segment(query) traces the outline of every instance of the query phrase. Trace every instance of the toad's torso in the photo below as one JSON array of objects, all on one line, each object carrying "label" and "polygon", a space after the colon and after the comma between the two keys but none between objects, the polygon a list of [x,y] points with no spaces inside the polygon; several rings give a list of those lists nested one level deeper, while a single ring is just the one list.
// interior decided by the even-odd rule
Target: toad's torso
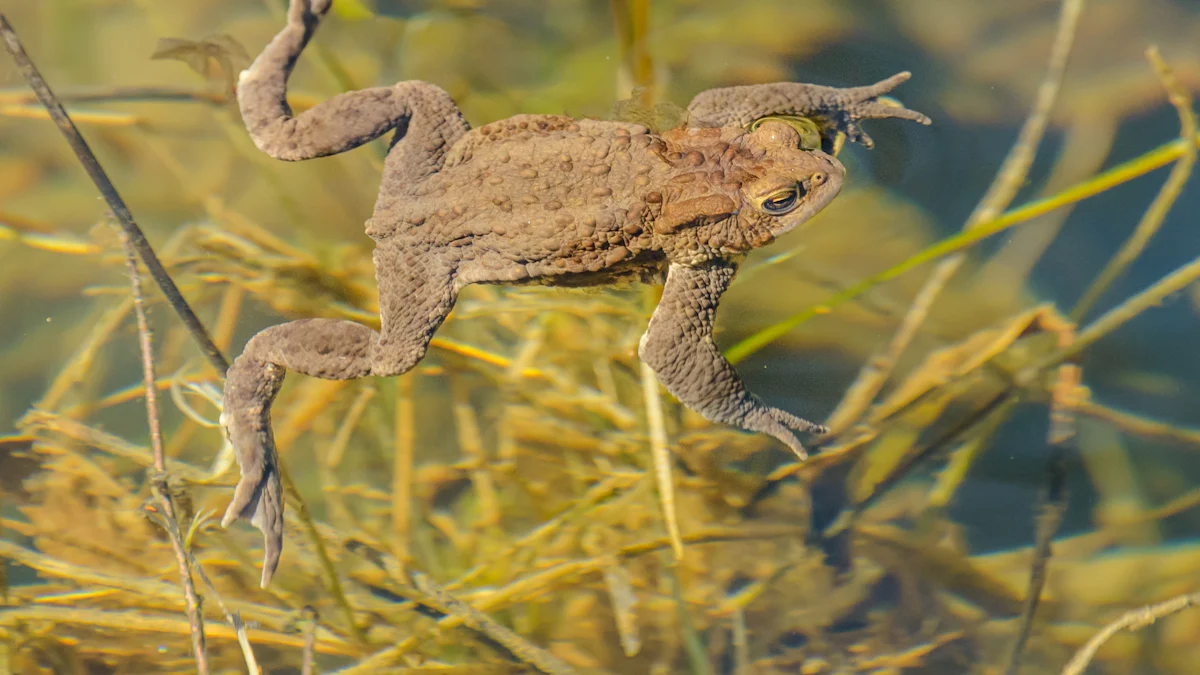
[{"label": "toad's torso", "polygon": [[521,115],[468,131],[448,152],[442,170],[419,182],[382,190],[366,232],[378,242],[390,240],[410,250],[435,249],[467,265],[458,283],[539,283],[573,286],[607,284],[627,278],[646,280],[661,277],[670,256],[697,260],[737,255],[774,239],[768,228],[737,228],[720,221],[687,224],[695,229],[681,238],[678,223],[668,218],[699,196],[730,210],[747,175],[746,165],[764,157],[731,141],[745,132],[736,128],[682,128],[656,136],[640,125],[544,115]]}]

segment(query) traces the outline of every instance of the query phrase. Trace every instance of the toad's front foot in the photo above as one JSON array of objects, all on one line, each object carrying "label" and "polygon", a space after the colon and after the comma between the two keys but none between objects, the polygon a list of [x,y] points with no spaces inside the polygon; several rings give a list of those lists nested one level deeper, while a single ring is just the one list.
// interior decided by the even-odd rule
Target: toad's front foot
[{"label": "toad's front foot", "polygon": [[828,433],[828,427],[814,423],[782,410],[759,403],[737,423],[743,428],[767,434],[782,442],[802,461],[808,458],[807,451],[791,430],[820,434]]},{"label": "toad's front foot", "polygon": [[835,90],[837,103],[825,112],[827,124],[846,135],[847,140],[860,144],[867,148],[873,147],[873,141],[861,125],[861,120],[868,119],[893,118],[913,121],[927,126],[932,121],[922,113],[906,108],[894,99],[883,97],[911,77],[911,73],[904,71],[872,85]]},{"label": "toad's front foot", "polygon": [[930,124],[930,119],[922,113],[906,108],[895,101],[883,97],[911,77],[910,73],[902,72],[874,84],[862,87],[840,88],[801,83],[785,82],[717,88],[698,93],[687,109],[700,125],[717,127],[731,125],[748,127],[756,121],[773,116],[799,116],[811,119],[821,127],[828,151],[832,148],[832,139],[840,131],[847,139],[869,148],[874,144],[859,122],[865,119],[892,118]]}]

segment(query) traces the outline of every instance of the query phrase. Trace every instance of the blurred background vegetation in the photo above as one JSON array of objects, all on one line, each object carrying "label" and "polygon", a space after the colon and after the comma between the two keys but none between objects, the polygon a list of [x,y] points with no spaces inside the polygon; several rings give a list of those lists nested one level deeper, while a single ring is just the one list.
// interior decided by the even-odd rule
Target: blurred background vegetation
[{"label": "blurred background vegetation", "polygon": [[[264,673],[298,673],[310,638],[319,672],[527,672],[537,660],[479,627],[409,578],[414,569],[578,673],[1004,673],[1024,622],[1033,622],[1020,673],[1055,672],[1101,626],[1129,608],[1200,590],[1200,316],[1195,283],[1092,343],[1077,359],[1085,389],[1045,394],[1070,374],[1045,361],[1083,326],[1200,254],[1200,188],[1188,181],[1153,239],[1086,312],[1070,312],[1141,220],[1168,171],[1140,174],[1074,206],[1061,207],[978,244],[940,295],[870,411],[844,424],[804,468],[772,440],[709,424],[660,393],[685,553],[673,557],[650,459],[656,416],[634,354],[653,302],[642,290],[468,289],[422,366],[402,379],[337,382],[290,377],[274,409],[278,445],[293,479],[284,563],[270,590],[257,589],[258,536],[243,525],[224,532],[211,519],[224,510],[236,472],[221,456],[213,373],[154,288],[148,290],[171,482],[193,553],[226,605],[242,614]],[[420,78],[448,89],[474,126],[524,111],[610,118],[616,100],[683,104],[705,87],[783,80],[854,86],[912,70],[898,96],[935,125],[870,122],[876,149],[847,148],[848,188],[812,225],[755,254],[722,304],[718,341],[728,347],[958,232],[995,177],[1045,74],[1061,5],[1052,0],[991,3],[948,0],[426,0],[339,0],[292,79],[291,100],[298,111],[343,90]],[[179,581],[161,521],[148,507],[150,454],[124,253],[102,200],[7,58],[0,59],[0,377],[0,563],[0,673],[194,673]],[[298,165],[274,161],[255,151],[228,100],[230,78],[283,24],[281,0],[0,0],[34,60],[72,114],[181,288],[230,357],[263,326],[312,315],[377,322],[370,240],[362,232],[377,186],[384,144]],[[1013,205],[1056,194],[1180,137],[1180,119],[1143,51],[1156,44],[1184,90],[1200,87],[1200,6],[1190,0],[1090,0],[1080,20],[1073,55],[1041,149]],[[888,344],[932,268],[926,265],[802,323],[739,362],[746,384],[773,404],[816,421],[831,416],[865,364]],[[1200,660],[1200,611],[1110,640],[1088,672],[1189,673]],[[243,657],[211,589],[203,589],[213,672],[245,672]],[[1038,514],[1058,523],[1041,605],[1031,619],[1025,606]],[[1051,407],[1069,409],[1071,441],[1049,442]],[[1037,386],[1015,376],[1036,365]]]}]

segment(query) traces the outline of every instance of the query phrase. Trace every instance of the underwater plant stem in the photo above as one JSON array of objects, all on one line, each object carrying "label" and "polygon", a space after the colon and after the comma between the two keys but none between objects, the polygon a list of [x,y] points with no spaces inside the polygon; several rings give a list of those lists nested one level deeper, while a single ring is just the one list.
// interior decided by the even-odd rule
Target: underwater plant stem
[{"label": "underwater plant stem", "polygon": [[345,593],[336,569],[305,500],[296,487],[285,464],[281,462],[280,467],[282,481],[285,492],[293,507],[318,561],[325,578],[326,589],[333,598],[336,605],[344,616],[347,630],[354,641],[360,645],[369,644],[362,628],[355,619],[354,611]]},{"label": "underwater plant stem", "polygon": [[1159,304],[1168,296],[1184,289],[1200,279],[1200,258],[1199,256],[1161,279],[1150,287],[1129,298],[1094,321],[1080,331],[1076,340],[1069,345],[1058,349],[1047,358],[1027,369],[1026,373],[1042,372],[1082,352],[1097,341],[1115,330],[1144,311]]},{"label": "underwater plant stem", "polygon": [[653,467],[660,504],[675,561],[682,560],[684,552],[683,543],[679,528],[671,464],[658,381],[650,367],[643,362],[641,366],[641,377],[648,422]]},{"label": "underwater plant stem", "polygon": [[[58,94],[57,98],[61,101],[80,102],[140,102],[147,101],[170,102],[196,102],[220,105],[229,102],[225,94],[173,87],[138,86],[128,87],[116,87],[102,87],[82,88]],[[39,99],[25,90],[7,89],[0,89],[0,105],[21,105],[33,103]]]},{"label": "underwater plant stem", "polygon": [[[1070,313],[1070,318],[1076,322],[1080,321],[1100,297],[1142,252],[1159,228],[1190,177],[1197,159],[1197,148],[1195,143],[1185,144],[1185,151],[1176,163],[1153,201],[1144,213],[1133,233],[1097,276]],[[1146,54],[1167,92],[1170,103],[1176,108],[1180,121],[1180,137],[1185,141],[1196,136],[1198,125],[1188,89],[1181,84],[1159,54],[1157,47],[1150,47]]]},{"label": "underwater plant stem", "polygon": [[1048,564],[1052,554],[1052,542],[1062,523],[1066,508],[1066,458],[1069,451],[1070,438],[1064,438],[1059,442],[1052,442],[1046,464],[1046,482],[1039,496],[1039,512],[1036,517],[1034,555],[1021,614],[1017,638],[1013,642],[1009,652],[1005,675],[1018,675],[1022,653],[1032,631],[1033,624],[1047,578]]},{"label": "underwater plant stem", "polygon": [[304,626],[303,630],[304,638],[304,642],[302,654],[301,675],[313,675],[314,671],[314,661],[316,641],[316,630],[318,623],[318,616],[316,611],[312,606],[308,606],[303,609]]},{"label": "underwater plant stem", "polygon": [[421,593],[431,597],[449,614],[460,618],[465,625],[481,633],[491,640],[502,646],[519,659],[547,675],[575,675],[577,671],[552,653],[535,645],[506,627],[447,592],[425,575],[414,571],[411,575],[414,585]]},{"label": "underwater plant stem", "polygon": [[1200,605],[1200,592],[1175,597],[1160,603],[1149,605],[1127,612],[1108,624],[1079,649],[1061,672],[1061,675],[1082,675],[1100,647],[1111,637],[1122,630],[1135,631],[1150,625],[1160,619],[1188,608]]},{"label": "underwater plant stem", "polygon": [[185,299],[160,261],[120,195],[83,137],[26,52],[16,33],[4,15],[0,13],[0,33],[7,49],[24,77],[50,115],[117,219],[129,240],[172,307],[182,320],[210,363],[222,375],[228,370],[229,364]]},{"label": "underwater plant stem", "polygon": [[836,307],[861,296],[876,287],[927,263],[954,254],[998,233],[1060,208],[1089,198],[1176,161],[1187,151],[1189,144],[1200,144],[1200,134],[1190,139],[1176,139],[1105,171],[1084,182],[1047,197],[1030,202],[1009,211],[969,232],[964,232],[944,239],[890,268],[869,277],[832,295],[822,302],[758,331],[725,350],[725,357],[732,363],[737,363],[782,337],[801,324],[816,316],[830,313]]},{"label": "underwater plant stem", "polygon": [[137,266],[136,251],[130,238],[125,236],[126,257],[138,330],[146,404],[152,450],[154,455],[155,476],[151,480],[152,489],[160,502],[164,517],[169,523],[168,531],[183,587],[195,661],[199,675],[208,675],[209,671],[204,625],[200,607],[200,600],[195,588],[174,505],[168,491],[164,451],[157,404],[151,335],[146,316],[140,276]]},{"label": "underwater plant stem", "polygon": [[689,670],[692,675],[714,675],[704,642],[697,630],[691,616],[688,605],[683,596],[682,585],[678,577],[676,568],[664,564],[660,572],[669,586],[670,596],[674,601],[676,608],[678,627],[681,634],[684,652],[688,660]]},{"label": "underwater plant stem", "polygon": [[829,538],[851,527],[866,510],[875,505],[879,499],[909,475],[912,470],[936,452],[944,449],[957,439],[967,434],[974,434],[985,438],[993,434],[998,426],[1006,420],[1020,399],[1012,394],[1012,390],[1005,390],[998,393],[967,417],[925,445],[913,449],[894,466],[887,475],[877,480],[871,492],[846,509],[822,532],[822,536]]},{"label": "underwater plant stem", "polygon": [[658,102],[658,91],[653,60],[648,50],[649,14],[650,0],[610,0],[610,7],[612,12],[621,53],[621,70],[618,77],[628,83],[633,91],[628,92],[622,91],[618,92],[618,99],[632,95],[640,104],[649,108]]},{"label": "underwater plant stem", "polygon": [[1094,419],[1101,420],[1124,433],[1141,436],[1153,441],[1200,446],[1200,428],[1174,425],[1123,410],[1085,400],[1080,402],[1077,412]]},{"label": "underwater plant stem", "polygon": [[[1085,0],[1063,0],[1057,30],[1046,72],[1037,93],[1034,105],[1020,130],[1017,140],[1004,160],[988,190],[968,218],[962,229],[969,232],[997,218],[1011,202],[1024,182],[1044,136],[1050,114],[1059,94]],[[870,405],[927,318],[938,296],[966,259],[965,252],[958,252],[942,261],[920,290],[896,332],[883,351],[869,358],[827,423],[834,435],[852,426]]]},{"label": "underwater plant stem", "polygon": [[415,406],[413,398],[413,373],[397,378],[396,390],[393,469],[391,514],[393,539],[392,552],[402,569],[411,564],[411,535],[412,515],[410,508],[412,501],[415,434]]}]

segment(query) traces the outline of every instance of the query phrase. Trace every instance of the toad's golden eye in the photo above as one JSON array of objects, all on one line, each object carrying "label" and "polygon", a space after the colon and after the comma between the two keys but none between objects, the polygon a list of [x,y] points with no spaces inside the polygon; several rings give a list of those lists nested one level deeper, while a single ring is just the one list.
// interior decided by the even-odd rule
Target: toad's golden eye
[{"label": "toad's golden eye", "polygon": [[782,215],[787,213],[794,209],[799,203],[799,191],[798,187],[794,186],[773,193],[762,201],[761,206],[763,210],[772,215]]}]

